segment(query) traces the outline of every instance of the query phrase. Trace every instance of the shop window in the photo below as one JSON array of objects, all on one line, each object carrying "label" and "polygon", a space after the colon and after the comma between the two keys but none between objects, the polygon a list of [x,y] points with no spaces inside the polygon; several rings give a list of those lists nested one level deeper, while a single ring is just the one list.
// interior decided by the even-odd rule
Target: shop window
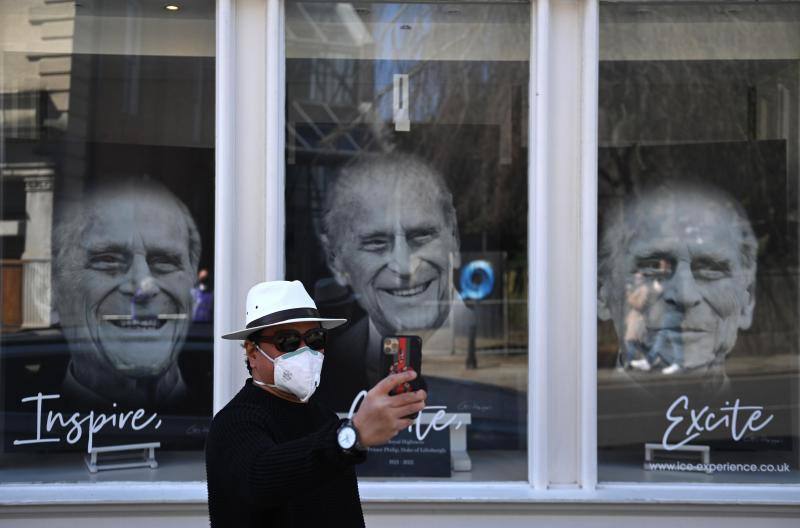
[{"label": "shop window", "polygon": [[303,281],[325,316],[349,318],[349,325],[334,335],[328,348],[318,398],[336,411],[347,412],[360,390],[372,387],[391,368],[383,338],[409,335],[422,337],[421,371],[428,388],[428,406],[411,431],[405,431],[387,446],[372,449],[368,462],[357,469],[361,477],[439,477],[460,480],[527,480],[528,293],[527,230],[528,99],[530,32],[530,4],[289,2],[286,6],[286,277]]},{"label": "shop window", "polygon": [[[159,4],[136,2],[4,2],[0,8],[0,83],[2,138],[0,189],[0,252],[2,276],[2,321],[0,325],[0,420],[4,482],[82,481],[91,475],[84,458],[99,449],[157,443],[154,453],[159,469],[137,468],[98,473],[101,480],[203,480],[202,450],[211,415],[213,346],[214,174],[214,1],[190,2],[171,12]],[[149,459],[149,453],[122,450],[99,455],[100,467],[112,456]]]},{"label": "shop window", "polygon": [[798,307],[798,104],[800,100],[800,6],[796,3],[717,2],[623,2],[601,4],[599,89],[598,410],[599,479],[608,481],[798,483],[799,444]]}]

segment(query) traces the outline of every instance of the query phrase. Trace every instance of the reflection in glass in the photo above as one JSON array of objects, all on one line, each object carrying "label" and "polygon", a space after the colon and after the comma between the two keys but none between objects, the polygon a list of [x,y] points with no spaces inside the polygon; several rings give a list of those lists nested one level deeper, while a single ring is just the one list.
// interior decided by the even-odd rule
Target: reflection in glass
[{"label": "reflection in glass", "polygon": [[798,35],[800,4],[688,3],[603,3],[601,13],[598,299],[598,417],[599,479],[617,481],[798,482],[798,403],[800,392],[798,357],[798,120],[800,54],[782,35]]},{"label": "reflection in glass", "polygon": [[[166,12],[161,4],[137,2],[47,2],[24,0],[0,3],[0,258],[2,310],[0,329],[0,420],[3,481],[83,480],[88,476],[82,459],[91,445],[111,447],[137,442],[160,442],[161,477],[165,480],[203,479],[202,450],[211,412],[214,203],[214,1],[193,2],[174,14]],[[133,478],[153,478],[149,469],[128,474]]]},{"label": "reflection in glass", "polygon": [[600,319],[613,321],[617,335],[622,337],[620,365],[644,371],[660,365],[662,374],[684,372],[703,378],[705,383],[720,389],[728,382],[725,372],[725,359],[735,344],[738,332],[751,326],[754,306],[757,242],[746,214],[734,199],[717,189],[684,182],[672,182],[645,191],[625,201],[619,211],[609,212],[601,237],[601,248],[598,254]]},{"label": "reflection in glass", "polygon": [[452,282],[454,260],[459,258],[458,228],[452,196],[440,174],[422,160],[407,155],[389,154],[363,159],[343,169],[326,195],[327,202],[322,214],[321,238],[330,270],[339,286],[351,289],[359,305],[369,315],[370,331],[366,360],[367,385],[373,386],[381,379],[379,342],[371,339],[406,333],[423,335],[427,346],[447,338],[437,335],[442,328],[452,328],[457,323],[465,327],[475,323]]},{"label": "reflection in glass", "polygon": [[193,218],[184,204],[162,185],[147,181],[125,180],[93,190],[76,201],[58,204],[53,237],[53,306],[71,353],[61,397],[88,406],[107,406],[111,404],[140,407],[167,406],[184,403],[188,395],[177,361],[191,322],[192,292],[201,253],[201,239]]},{"label": "reflection in glass", "polygon": [[[388,335],[419,335],[422,339],[422,371],[428,383],[428,405],[439,405],[467,421],[467,453],[474,463],[472,472],[453,472],[453,478],[524,480],[527,372],[527,176],[527,108],[530,5],[522,4],[327,3],[289,2],[286,7],[287,100],[286,233],[287,278],[302,280],[325,315],[348,318],[352,324],[331,336],[318,397],[338,411],[346,411],[357,393],[382,379],[381,340]],[[451,476],[447,459],[441,472],[424,474],[401,465],[427,464],[433,460],[385,460],[373,453],[374,466],[360,469],[362,476]],[[450,449],[449,437],[429,436],[424,448]]]}]

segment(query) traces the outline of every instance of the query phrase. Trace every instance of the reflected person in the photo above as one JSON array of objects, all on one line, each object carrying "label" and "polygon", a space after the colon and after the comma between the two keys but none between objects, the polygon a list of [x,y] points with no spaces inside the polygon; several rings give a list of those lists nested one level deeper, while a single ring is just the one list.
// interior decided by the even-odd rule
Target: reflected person
[{"label": "reflected person", "polygon": [[[633,289],[626,294],[626,302],[627,312],[625,316],[625,356],[621,358],[623,366],[631,367],[639,370],[648,371],[655,365],[663,364],[662,374],[674,374],[681,371],[684,363],[682,341],[679,333],[669,332],[658,332],[655,336],[655,341],[648,343],[647,322],[643,316],[642,311],[653,293],[660,293],[662,289],[660,282],[647,280],[643,272],[636,271],[633,278]],[[661,259],[659,263],[662,272],[666,272],[668,264],[665,259]],[[644,357],[636,359],[637,352],[641,352]],[[626,289],[631,288],[631,284],[626,284]]]},{"label": "reflected person", "polygon": [[635,273],[632,284],[626,286],[626,298],[628,309],[625,315],[624,354],[621,358],[621,366],[626,367],[640,360],[636,357],[642,354],[646,355],[650,351],[645,347],[646,328],[645,321],[641,311],[649,294],[649,286],[641,273]]},{"label": "reflected person", "polygon": [[337,342],[347,350],[331,355],[341,363],[329,366],[339,372],[328,371],[340,387],[342,376],[352,380],[351,391],[371,386],[383,377],[380,372],[380,343],[383,336],[403,334],[421,334],[425,353],[440,349],[450,351],[452,340],[451,328],[465,328],[472,316],[452,284],[453,267],[459,264],[459,235],[453,199],[441,174],[423,160],[407,154],[385,154],[364,157],[343,169],[327,193],[320,238],[325,251],[328,266],[338,284],[349,288],[367,316],[352,326]]},{"label": "reflected person", "polygon": [[129,179],[95,188],[79,199],[67,201],[58,207],[53,240],[54,304],[71,356],[61,396],[69,401],[101,406],[115,403],[126,406],[161,407],[178,403],[186,397],[186,389],[177,362],[190,322],[192,302],[191,290],[196,276],[201,249],[199,232],[186,206],[163,186],[151,181]]},{"label": "reflected person", "polygon": [[[662,373],[671,374],[681,371],[688,375],[702,376],[712,386],[718,389],[727,382],[724,367],[725,358],[735,345],[739,329],[747,329],[751,325],[755,301],[755,283],[757,259],[757,242],[744,210],[733,198],[718,189],[696,183],[668,182],[645,191],[612,210],[602,230],[598,260],[598,315],[601,320],[612,320],[620,341],[620,351],[625,351],[628,315],[632,309],[640,311],[644,322],[643,346],[646,358],[631,362],[643,370],[660,363]],[[647,292],[639,306],[631,306],[629,292],[638,287],[637,278],[642,279]]]}]

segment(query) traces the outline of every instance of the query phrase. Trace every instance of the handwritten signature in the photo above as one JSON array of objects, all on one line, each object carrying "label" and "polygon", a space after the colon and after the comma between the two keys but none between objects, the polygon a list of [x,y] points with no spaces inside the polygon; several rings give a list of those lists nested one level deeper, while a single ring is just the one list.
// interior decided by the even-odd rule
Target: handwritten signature
[{"label": "handwritten signature", "polygon": [[[408,428],[409,432],[415,432],[417,439],[421,441],[425,439],[432,430],[437,432],[446,429],[454,424],[456,429],[460,428],[463,424],[461,421],[455,422],[457,415],[453,415],[448,418],[446,416],[446,406],[440,406],[427,406],[422,410],[412,424]],[[360,402],[366,397],[367,391],[363,390],[353,399],[348,416],[352,417]],[[423,428],[423,418],[425,410],[436,410],[427,426]]]}]

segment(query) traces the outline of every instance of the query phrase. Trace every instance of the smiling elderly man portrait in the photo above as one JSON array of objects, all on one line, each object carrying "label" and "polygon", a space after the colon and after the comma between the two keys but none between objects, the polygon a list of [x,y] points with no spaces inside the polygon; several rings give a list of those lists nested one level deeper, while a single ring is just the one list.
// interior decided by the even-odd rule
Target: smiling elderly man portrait
[{"label": "smiling elderly man portrait", "polygon": [[[725,359],[735,345],[739,331],[751,327],[755,305],[755,284],[758,246],[751,225],[742,207],[730,196],[718,189],[705,185],[680,181],[664,183],[646,190],[610,212],[601,234],[599,255],[598,314],[600,320],[612,320],[619,340],[618,364],[633,376],[648,379],[655,375],[681,374],[702,377],[706,385],[719,390],[726,382]],[[632,341],[638,342],[644,357],[633,359],[630,347]],[[633,321],[639,326],[638,331],[627,328]]]},{"label": "smiling elderly man portrait", "polygon": [[384,336],[403,334],[421,335],[423,340],[423,354],[436,350],[450,351],[454,332],[464,334],[472,316],[452,284],[453,269],[459,265],[459,240],[457,219],[452,197],[441,174],[426,162],[412,155],[393,153],[367,156],[343,168],[327,193],[323,215],[321,240],[329,268],[338,284],[351,290],[355,299],[368,315],[352,325],[336,342],[338,350],[324,374],[337,382],[321,384],[322,391],[335,386],[343,399],[332,398],[342,407],[359,390],[373,385],[384,376],[379,372],[381,340]]},{"label": "smiling elderly man portrait", "polygon": [[185,397],[186,389],[177,362],[190,322],[192,303],[191,291],[197,271],[201,250],[200,235],[186,206],[161,184],[139,179],[128,179],[95,188],[77,199],[64,201],[57,210],[53,243],[54,306],[71,354],[71,358],[62,390],[62,398],[84,404],[153,407],[167,406]]}]

